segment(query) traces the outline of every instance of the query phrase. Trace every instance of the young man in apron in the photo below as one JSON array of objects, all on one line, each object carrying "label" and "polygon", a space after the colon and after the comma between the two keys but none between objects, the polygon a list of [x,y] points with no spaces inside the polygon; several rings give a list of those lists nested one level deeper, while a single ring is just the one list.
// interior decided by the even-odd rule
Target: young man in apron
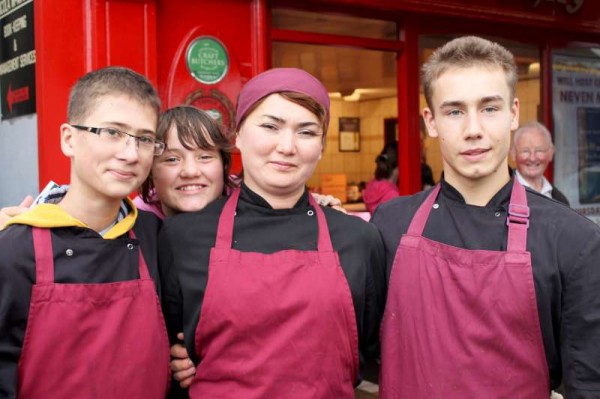
[{"label": "young man in apron", "polygon": [[552,389],[563,381],[568,398],[600,398],[600,228],[565,206],[532,191],[526,190],[512,177],[507,162],[511,131],[518,127],[519,102],[515,95],[517,72],[512,54],[499,45],[477,37],[463,37],[450,42],[435,52],[423,68],[424,90],[428,106],[423,113],[429,135],[438,139],[443,159],[443,180],[428,191],[390,201],[379,208],[373,218],[383,237],[386,251],[389,286],[381,333],[382,355],[381,398],[548,398]]},{"label": "young man in apron", "polygon": [[138,188],[148,175],[154,156],[164,151],[164,144],[154,139],[160,104],[155,90],[145,77],[125,68],[109,67],[85,74],[72,89],[69,101],[68,122],[61,125],[61,149],[71,161],[70,186],[49,196],[48,201],[12,219],[0,235],[0,389],[0,397],[37,398],[116,398],[163,399],[166,395],[170,379],[168,338],[157,295],[156,239],[160,221],[150,214],[139,214],[127,196]]}]

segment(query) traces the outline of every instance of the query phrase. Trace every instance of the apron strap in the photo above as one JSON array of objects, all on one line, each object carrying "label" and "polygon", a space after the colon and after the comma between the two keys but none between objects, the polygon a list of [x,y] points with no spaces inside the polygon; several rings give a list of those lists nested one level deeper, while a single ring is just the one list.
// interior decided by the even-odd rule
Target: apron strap
[{"label": "apron strap", "polygon": [[32,231],[36,266],[36,284],[50,284],[54,282],[54,263],[50,229],[33,227]]},{"label": "apron strap", "polygon": [[308,195],[309,199],[309,204],[313,207],[317,217],[318,227],[318,251],[320,252],[325,251],[329,252],[333,252],[333,248],[330,236],[327,222],[323,211],[319,205],[315,201],[313,196],[309,191]]},{"label": "apron strap", "polygon": [[407,231],[407,235],[416,236],[422,236],[426,222],[429,216],[431,209],[435,202],[440,191],[441,183],[438,183],[418,209],[413,218]]},{"label": "apron strap", "polygon": [[527,203],[526,192],[524,188],[515,176],[513,180],[513,184],[510,201],[508,209],[507,224],[508,228],[507,251],[512,252],[521,252],[526,250],[527,232],[529,225],[529,221],[530,211]]},{"label": "apron strap", "polygon": [[[33,238],[36,266],[36,284],[49,283],[54,283],[54,263],[50,229],[40,228],[33,227]],[[141,246],[140,244],[139,253],[139,273],[141,279],[150,279],[149,271],[141,250]],[[130,231],[131,238],[136,239],[136,236],[132,228]]]},{"label": "apron strap", "polygon": [[[514,178],[509,205],[507,221],[508,230],[507,251],[516,252],[526,251],[527,231],[529,224],[529,208],[527,204],[526,192],[523,186]],[[424,230],[425,225],[432,207],[437,197],[440,190],[440,183],[438,183],[419,208],[415,214],[408,229],[407,234],[415,236],[421,236]]]},{"label": "apron strap", "polygon": [[[228,249],[232,247],[233,237],[233,230],[234,218],[240,193],[240,188],[236,188],[231,194],[224,207],[219,218],[215,248],[224,249]],[[317,217],[318,231],[318,251],[333,251],[333,249],[326,219],[322,210],[309,192],[309,204],[313,207]]]},{"label": "apron strap", "polygon": [[233,240],[233,230],[234,218],[240,193],[240,187],[234,189],[221,212],[219,219],[215,248],[224,249],[231,248]]},{"label": "apron strap", "polygon": [[[143,255],[141,248],[141,244],[139,244],[139,260],[138,264],[140,279],[144,280],[151,279],[148,268]],[[136,239],[136,236],[134,231],[133,228],[129,231],[131,239]]]}]

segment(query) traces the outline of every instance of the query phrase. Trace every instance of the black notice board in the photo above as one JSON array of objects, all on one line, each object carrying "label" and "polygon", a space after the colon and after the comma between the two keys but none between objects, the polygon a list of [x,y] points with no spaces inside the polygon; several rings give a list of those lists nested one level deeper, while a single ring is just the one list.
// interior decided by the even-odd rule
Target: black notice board
[{"label": "black notice board", "polygon": [[16,0],[5,2],[0,1],[0,97],[2,120],[6,120],[19,116],[36,113],[36,106],[35,66],[36,58],[34,39],[34,25],[33,0]]}]

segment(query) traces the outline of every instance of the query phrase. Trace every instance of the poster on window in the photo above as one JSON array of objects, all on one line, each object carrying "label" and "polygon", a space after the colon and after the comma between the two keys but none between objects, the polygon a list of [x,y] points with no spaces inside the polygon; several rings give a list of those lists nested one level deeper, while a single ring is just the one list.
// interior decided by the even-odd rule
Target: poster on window
[{"label": "poster on window", "polygon": [[553,105],[554,131],[556,151],[554,166],[554,183],[567,197],[574,209],[600,224],[600,59],[555,55],[553,59]]},{"label": "poster on window", "polygon": [[360,119],[356,117],[339,117],[339,152],[360,152]]}]

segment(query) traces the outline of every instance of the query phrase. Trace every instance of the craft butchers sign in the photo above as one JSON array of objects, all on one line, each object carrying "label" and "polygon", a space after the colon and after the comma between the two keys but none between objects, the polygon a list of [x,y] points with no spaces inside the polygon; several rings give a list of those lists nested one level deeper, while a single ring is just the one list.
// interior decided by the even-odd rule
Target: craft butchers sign
[{"label": "craft butchers sign", "polygon": [[0,0],[0,98],[2,119],[4,120],[36,112],[35,102],[36,98],[35,79],[35,72],[36,54],[34,45],[33,0]]},{"label": "craft butchers sign", "polygon": [[226,75],[229,68],[229,57],[226,49],[222,43],[217,39],[209,36],[204,36],[196,39],[189,45],[186,56],[187,65],[191,75],[201,83],[209,85],[219,83]]}]

